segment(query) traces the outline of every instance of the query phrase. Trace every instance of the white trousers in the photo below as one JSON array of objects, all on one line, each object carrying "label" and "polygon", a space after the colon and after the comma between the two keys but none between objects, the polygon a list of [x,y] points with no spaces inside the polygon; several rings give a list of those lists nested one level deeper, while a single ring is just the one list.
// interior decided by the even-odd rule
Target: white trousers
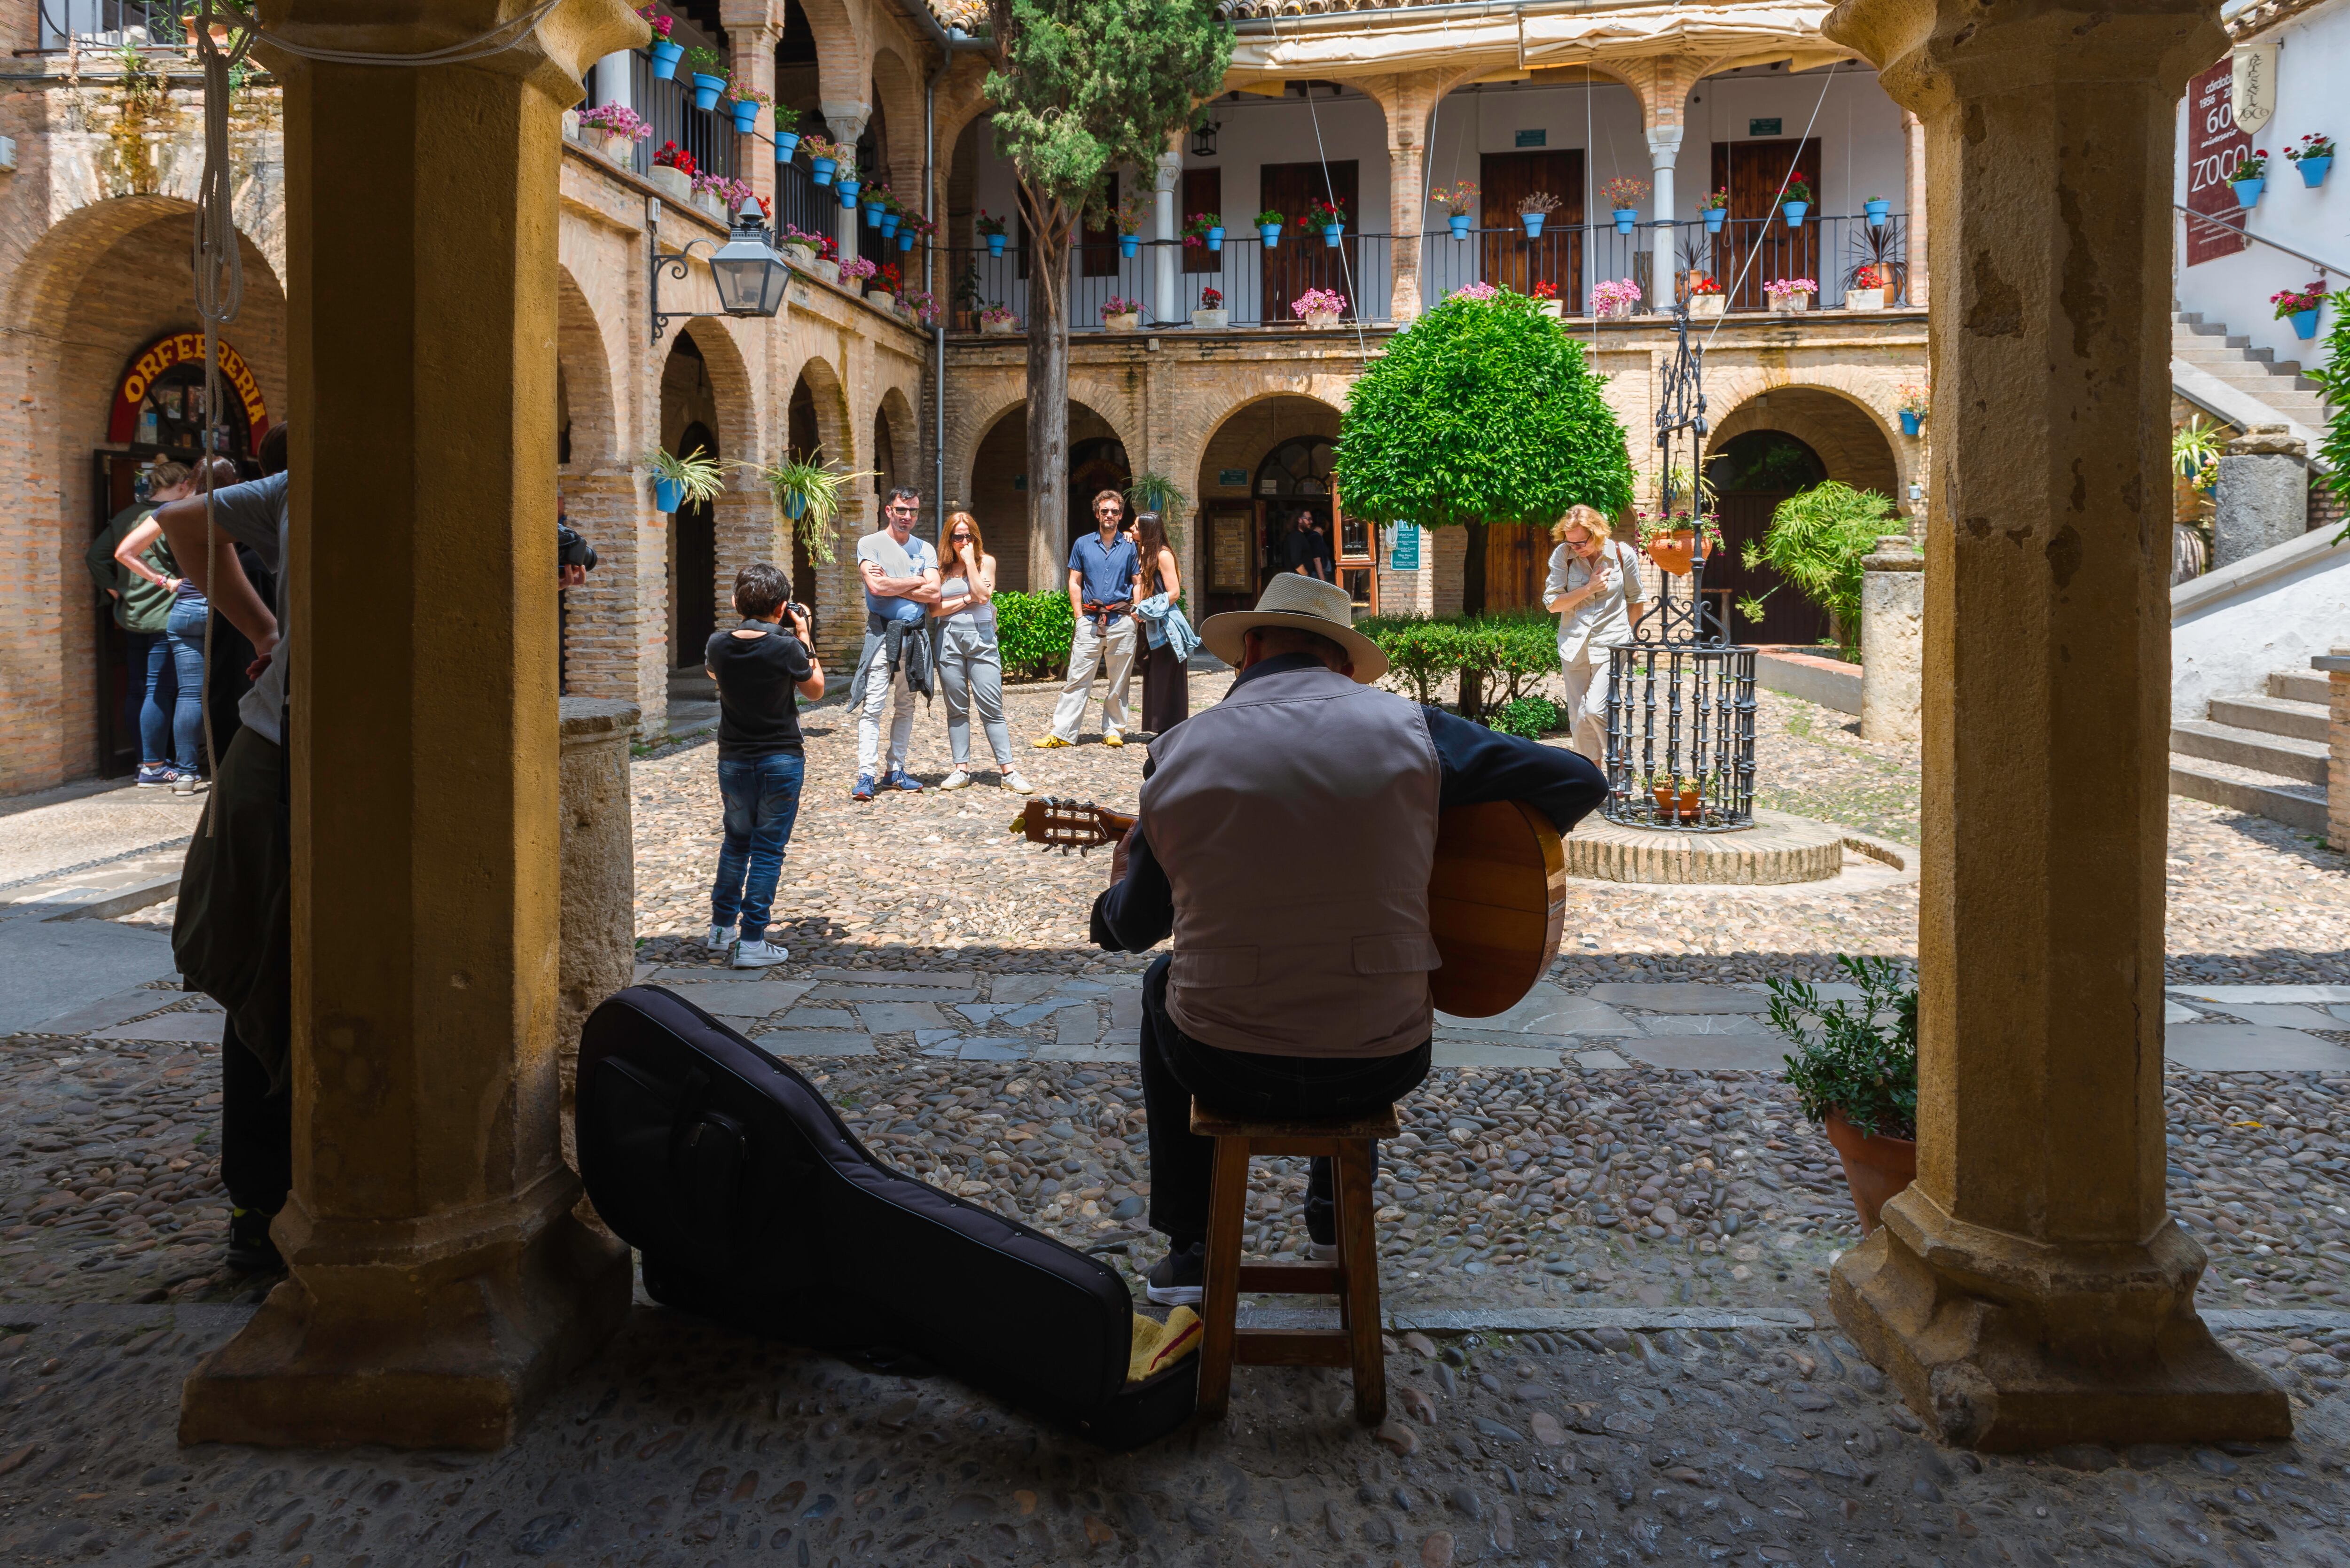
[{"label": "white trousers", "polygon": [[1053,733],[1064,741],[1075,742],[1083,719],[1095,673],[1107,658],[1107,686],[1104,701],[1103,727],[1105,735],[1122,734],[1128,723],[1128,694],[1136,656],[1138,628],[1133,618],[1119,615],[1112,618],[1107,634],[1099,631],[1091,617],[1078,620],[1070,658],[1067,680],[1057,702],[1052,727]]},{"label": "white trousers", "polygon": [[858,773],[886,777],[875,770],[879,746],[880,716],[886,701],[891,702],[889,765],[892,772],[904,765],[913,727],[915,701],[901,669],[893,671],[889,681],[868,678],[863,709],[858,718]]},{"label": "white trousers", "polygon": [[1607,686],[1611,653],[1609,647],[1587,645],[1574,657],[1561,661],[1571,749],[1604,769]]}]

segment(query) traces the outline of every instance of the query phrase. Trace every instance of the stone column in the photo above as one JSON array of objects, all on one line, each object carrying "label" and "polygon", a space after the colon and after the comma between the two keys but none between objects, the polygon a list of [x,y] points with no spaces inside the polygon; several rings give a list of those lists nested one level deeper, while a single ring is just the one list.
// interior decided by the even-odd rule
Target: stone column
[{"label": "stone column", "polygon": [[626,50],[604,56],[594,67],[597,94],[601,102],[634,108],[632,79],[632,55]]},{"label": "stone column", "polygon": [[[827,135],[855,155],[854,150],[869,119],[869,106],[860,102],[821,100],[819,109],[827,127]],[[861,216],[857,206],[838,207],[837,240],[840,262],[844,265],[857,256]],[[860,180],[872,178],[872,171],[859,170]]]},{"label": "stone column", "polygon": [[[292,1271],[235,1337],[200,1364],[183,1386],[181,1440],[313,1446],[494,1447],[511,1439],[532,1402],[598,1348],[629,1311],[629,1253],[573,1219],[581,1187],[560,1156],[558,1125],[560,787],[553,538],[559,120],[589,62],[647,36],[622,0],[567,0],[506,52],[466,65],[402,68],[318,63],[263,49],[284,87],[291,452],[293,1190],[272,1231]],[[297,44],[412,56],[481,32],[497,15],[477,0],[431,0],[356,29],[342,0],[287,0],[272,12],[273,32]]]},{"label": "stone column", "polygon": [[1162,243],[1153,250],[1154,283],[1153,319],[1161,323],[1187,321],[1178,292],[1180,249],[1178,193],[1183,163],[1181,139],[1184,133],[1180,129],[1170,139],[1170,149],[1159,155],[1155,163],[1155,237]]},{"label": "stone column", "polygon": [[2212,568],[2216,569],[2301,537],[2308,529],[2309,472],[2306,443],[2290,434],[2288,425],[2258,423],[2225,444],[2220,461],[2214,498]]},{"label": "stone column", "polygon": [[2329,655],[2313,659],[2312,667],[2327,675],[2329,703],[2328,739],[2328,843],[2336,849],[2350,850],[2350,647],[2335,647]]},{"label": "stone column", "polygon": [[1452,71],[1425,70],[1365,78],[1357,84],[1378,103],[1384,113],[1390,168],[1390,286],[1389,315],[1399,326],[1415,319],[1423,307],[1421,234],[1426,225],[1426,137],[1430,112],[1460,73]]},{"label": "stone column", "polygon": [[1910,306],[1922,308],[1929,305],[1929,256],[1925,136],[1924,123],[1913,111],[1902,109],[1905,155],[1905,202],[1907,206],[1905,252],[1908,272],[1908,298]]},{"label": "stone column", "polygon": [[602,1001],[630,983],[634,971],[633,849],[629,741],[640,716],[635,703],[566,696],[560,702],[560,933],[559,1005],[555,1044],[560,1075],[567,1158],[577,1168],[570,1139],[577,1044],[586,1018]]},{"label": "stone column", "polygon": [[1675,182],[1676,166],[1685,131],[1682,124],[1654,124],[1646,134],[1652,158],[1655,218],[1653,266],[1654,296],[1648,303],[1653,309],[1669,312],[1675,301],[1676,261],[1676,230],[1672,225],[1676,203]]},{"label": "stone column", "polygon": [[2283,1393],[2219,1345],[2193,1308],[2205,1254],[2166,1211],[2162,1025],[2169,634],[2167,472],[2172,177],[2177,101],[2189,75],[2226,49],[2213,0],[2151,0],[2125,13],[2066,9],[2047,0],[1846,0],[1824,29],[1877,63],[1886,91],[1924,120],[1936,272],[1959,282],[1933,325],[1938,525],[1927,536],[1918,1179],[1884,1209],[1884,1226],[1831,1270],[1835,1315],[1940,1441],[2008,1452],[2064,1443],[2281,1438],[2292,1430]]},{"label": "stone column", "polygon": [[1864,740],[1908,741],[1919,739],[1924,611],[1924,559],[1908,536],[1885,536],[1878,539],[1877,553],[1865,558],[1861,611],[1861,647],[1862,668],[1861,732]]}]

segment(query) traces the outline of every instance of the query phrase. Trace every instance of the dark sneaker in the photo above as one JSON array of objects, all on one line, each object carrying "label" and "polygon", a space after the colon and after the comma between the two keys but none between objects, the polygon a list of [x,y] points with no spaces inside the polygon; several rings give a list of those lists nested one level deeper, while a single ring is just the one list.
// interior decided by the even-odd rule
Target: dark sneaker
[{"label": "dark sneaker", "polygon": [[852,791],[852,799],[859,801],[868,802],[873,799],[875,791],[875,781],[870,774],[860,774]]},{"label": "dark sneaker", "polygon": [[135,784],[136,787],[171,787],[178,776],[176,769],[167,764],[141,764],[138,769]]},{"label": "dark sneaker", "polygon": [[227,1262],[231,1269],[240,1272],[251,1273],[284,1272],[286,1265],[268,1231],[274,1216],[244,1209],[232,1209]]},{"label": "dark sneaker", "polygon": [[901,768],[893,771],[887,781],[890,787],[908,793],[920,793],[924,787]]},{"label": "dark sneaker", "polygon": [[1204,1283],[1204,1242],[1196,1242],[1186,1248],[1170,1251],[1145,1277],[1148,1299],[1161,1305],[1198,1305],[1201,1301]]}]

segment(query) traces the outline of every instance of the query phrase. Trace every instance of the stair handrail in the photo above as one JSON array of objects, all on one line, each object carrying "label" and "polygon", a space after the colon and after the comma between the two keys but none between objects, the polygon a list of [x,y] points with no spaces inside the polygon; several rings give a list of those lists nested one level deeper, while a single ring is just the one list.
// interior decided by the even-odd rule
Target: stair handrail
[{"label": "stair handrail", "polygon": [[2173,202],[2175,210],[2193,222],[2199,222],[2230,234],[2266,245],[2316,267],[2322,272],[2350,276],[2350,267],[2311,256],[2252,232],[2247,227],[2240,227],[2208,214],[2195,212],[2184,204]]}]

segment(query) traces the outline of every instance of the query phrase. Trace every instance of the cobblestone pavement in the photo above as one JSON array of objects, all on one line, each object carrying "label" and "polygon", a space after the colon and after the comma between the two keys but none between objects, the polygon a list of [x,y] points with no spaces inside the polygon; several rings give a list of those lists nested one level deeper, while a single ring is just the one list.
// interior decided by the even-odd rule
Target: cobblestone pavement
[{"label": "cobblestone pavement", "polygon": [[1242,1367],[1226,1424],[1192,1427],[1131,1456],[1107,1456],[943,1377],[901,1376],[713,1328],[649,1307],[499,1455],[178,1448],[172,1430],[178,1380],[242,1318],[236,1308],[155,1307],[45,1315],[0,1339],[0,1388],[10,1419],[0,1463],[0,1558],[12,1563],[178,1563],[235,1558],[307,1564],[783,1564],[824,1568],[857,1563],[1419,1564],[1501,1560],[1542,1563],[2342,1564],[2350,1396],[2311,1397],[2300,1366],[2350,1355],[2350,1337],[2230,1336],[2296,1390],[2298,1439],[2258,1448],[2079,1447],[2023,1459],[1938,1450],[1840,1334],[1770,1329],[1627,1334],[1622,1328],[1390,1342],[1391,1418],[1371,1435],[1351,1423],[1343,1373]]}]

